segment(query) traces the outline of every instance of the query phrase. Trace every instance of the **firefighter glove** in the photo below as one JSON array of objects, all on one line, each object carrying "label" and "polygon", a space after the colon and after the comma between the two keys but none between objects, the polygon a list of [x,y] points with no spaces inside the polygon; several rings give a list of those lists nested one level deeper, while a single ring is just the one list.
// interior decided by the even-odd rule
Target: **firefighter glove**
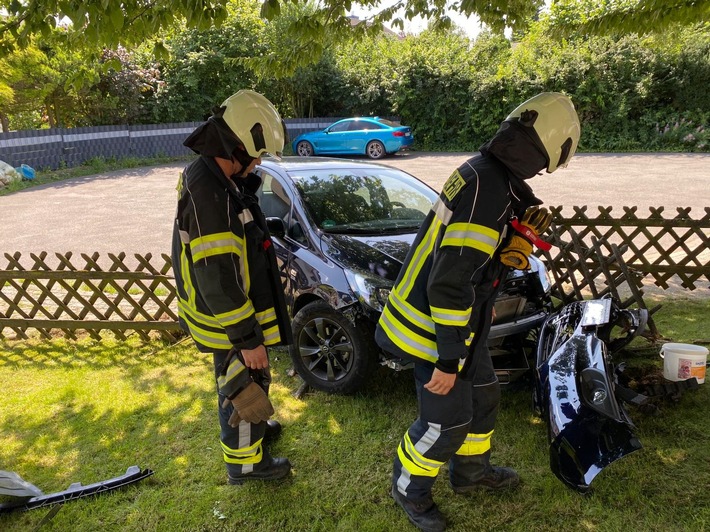
[{"label": "firefighter glove", "polygon": [[506,247],[501,251],[500,258],[501,262],[506,265],[521,270],[526,270],[530,268],[529,256],[532,254],[532,247],[534,243],[543,249],[549,249],[549,245],[543,241],[539,239],[539,235],[545,232],[551,223],[552,215],[547,209],[536,206],[527,209],[521,222],[514,220],[512,225],[516,232],[511,238]]},{"label": "firefighter glove", "polygon": [[243,420],[253,424],[257,424],[263,421],[267,421],[274,413],[274,409],[265,391],[256,382],[252,382],[231,399],[225,398],[221,408],[226,408],[230,402],[234,406],[234,411],[229,420],[229,426],[236,427],[242,419]]}]

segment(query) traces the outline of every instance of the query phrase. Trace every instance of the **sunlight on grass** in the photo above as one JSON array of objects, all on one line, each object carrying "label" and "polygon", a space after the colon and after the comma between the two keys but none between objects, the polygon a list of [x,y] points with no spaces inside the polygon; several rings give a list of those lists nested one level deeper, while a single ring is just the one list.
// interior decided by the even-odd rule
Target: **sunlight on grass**
[{"label": "sunlight on grass", "polygon": [[[268,447],[271,455],[289,457],[294,473],[285,481],[228,486],[220,445],[216,395],[211,356],[199,353],[190,341],[172,345],[158,341],[146,344],[134,335],[123,342],[108,335],[105,339],[0,341],[0,469],[10,469],[47,492],[63,490],[73,482],[91,483],[119,475],[132,465],[154,470],[153,477],[103,496],[66,503],[48,528],[73,531],[124,530],[303,532],[414,530],[388,495],[393,459],[400,439],[417,415],[412,373],[378,368],[363,392],[352,396],[335,396],[310,391],[297,400],[292,394],[301,386],[300,378],[287,376],[291,361],[285,349],[273,349],[271,398],[284,433]],[[636,409],[628,409],[644,448],[607,468],[594,480],[592,493],[584,497],[564,486],[551,471],[546,421],[531,413],[531,382],[505,387],[492,445],[494,463],[514,467],[523,478],[520,488],[511,493],[479,494],[465,498],[451,494],[445,465],[435,482],[434,498],[449,518],[452,531],[478,530],[549,531],[578,529],[591,531],[634,530],[705,530],[710,522],[710,491],[690,487],[710,485],[707,450],[710,419],[705,415],[710,397],[710,384],[685,394],[677,402],[663,402],[655,416],[645,415]],[[708,336],[701,327],[710,317],[708,302],[681,302],[678,306],[665,301],[655,320],[662,334],[682,343]],[[0,530],[37,530],[47,511],[0,514]],[[652,345],[642,363],[659,366],[658,350]]]}]

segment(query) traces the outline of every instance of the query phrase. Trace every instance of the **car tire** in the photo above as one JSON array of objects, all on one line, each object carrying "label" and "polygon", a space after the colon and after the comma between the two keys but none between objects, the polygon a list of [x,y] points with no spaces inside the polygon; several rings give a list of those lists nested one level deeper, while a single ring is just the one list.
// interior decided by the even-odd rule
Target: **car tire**
[{"label": "car tire", "polygon": [[316,301],[308,304],[298,311],[293,320],[294,343],[288,348],[295,369],[304,381],[316,390],[336,394],[352,394],[363,386],[375,362],[374,332],[371,324],[363,319],[355,325],[343,314],[334,309],[324,301]]},{"label": "car tire", "polygon": [[296,147],[296,152],[298,156],[305,157],[312,156],[314,155],[314,151],[313,147],[311,143],[307,141],[299,141]]},{"label": "car tire", "polygon": [[368,143],[366,147],[366,155],[371,159],[379,159],[383,158],[386,154],[385,147],[383,143],[377,140],[373,140]]}]

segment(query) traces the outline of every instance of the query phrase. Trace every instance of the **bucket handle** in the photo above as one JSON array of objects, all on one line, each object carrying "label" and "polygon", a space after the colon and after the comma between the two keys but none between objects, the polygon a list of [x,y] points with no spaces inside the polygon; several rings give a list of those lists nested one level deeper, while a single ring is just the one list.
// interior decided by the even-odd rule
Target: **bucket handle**
[{"label": "bucket handle", "polygon": [[665,345],[663,345],[662,347],[661,345],[660,353],[659,353],[661,358],[664,359],[664,349]]}]

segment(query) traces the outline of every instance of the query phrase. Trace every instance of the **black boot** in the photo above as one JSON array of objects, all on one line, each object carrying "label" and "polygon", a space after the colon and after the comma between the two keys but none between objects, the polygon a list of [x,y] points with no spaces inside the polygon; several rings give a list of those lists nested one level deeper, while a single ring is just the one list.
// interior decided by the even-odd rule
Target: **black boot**
[{"label": "black boot", "polygon": [[270,458],[269,463],[267,466],[253,472],[239,475],[234,475],[228,474],[228,480],[229,484],[236,485],[241,484],[245,481],[250,480],[277,480],[285,477],[290,473],[291,465],[287,458]]},{"label": "black boot", "polygon": [[456,455],[449,460],[449,478],[452,489],[459,494],[474,493],[483,490],[498,490],[514,488],[519,485],[520,480],[516,471],[510,468],[493,466],[490,463],[490,450],[480,455],[466,456]]},{"label": "black boot", "polygon": [[477,480],[461,485],[455,485],[452,481],[451,486],[454,492],[458,494],[466,494],[478,492],[484,490],[489,490],[493,491],[513,488],[518,486],[520,481],[517,472],[511,468],[505,467],[489,466],[483,476]]},{"label": "black boot", "polygon": [[282,426],[278,421],[270,419],[266,421],[266,426],[264,438],[264,442],[267,443],[274,441],[282,432]]},{"label": "black boot", "polygon": [[396,486],[392,486],[391,495],[396,503],[405,511],[411,523],[424,532],[443,532],[446,528],[446,521],[443,515],[438,509],[431,497],[418,501],[412,501],[400,493]]}]

